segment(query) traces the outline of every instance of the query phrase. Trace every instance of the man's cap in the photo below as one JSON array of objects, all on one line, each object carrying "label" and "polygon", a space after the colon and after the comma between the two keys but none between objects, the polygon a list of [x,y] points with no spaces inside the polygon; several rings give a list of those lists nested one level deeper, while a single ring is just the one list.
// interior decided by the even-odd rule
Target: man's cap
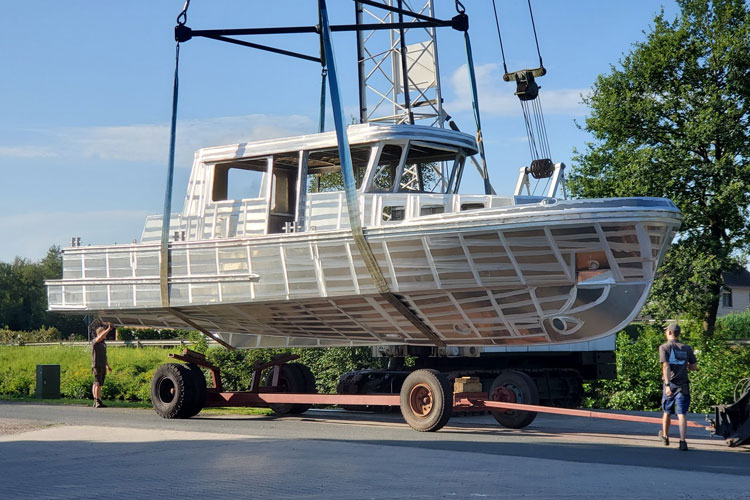
[{"label": "man's cap", "polygon": [[678,335],[682,332],[680,326],[676,323],[671,323],[667,328],[667,332],[673,333],[674,335]]}]

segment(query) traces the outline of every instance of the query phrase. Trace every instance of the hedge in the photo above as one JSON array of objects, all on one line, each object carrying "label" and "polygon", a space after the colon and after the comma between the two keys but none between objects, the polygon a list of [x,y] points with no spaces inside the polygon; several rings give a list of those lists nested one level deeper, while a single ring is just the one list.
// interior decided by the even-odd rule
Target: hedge
[{"label": "hedge", "polygon": [[[654,411],[659,409],[662,394],[661,367],[658,357],[658,346],[666,341],[662,326],[642,325],[629,329],[630,333],[622,332],[617,336],[616,347],[617,379],[587,384],[587,396],[584,401],[585,406],[595,408],[607,408],[623,410],[639,410]],[[718,336],[707,340],[702,334],[702,327],[699,323],[681,322],[682,340],[694,348],[698,362],[698,371],[690,373],[691,387],[691,412],[709,412],[712,405],[733,403],[735,385],[742,379],[750,376],[750,347],[733,345]]]}]

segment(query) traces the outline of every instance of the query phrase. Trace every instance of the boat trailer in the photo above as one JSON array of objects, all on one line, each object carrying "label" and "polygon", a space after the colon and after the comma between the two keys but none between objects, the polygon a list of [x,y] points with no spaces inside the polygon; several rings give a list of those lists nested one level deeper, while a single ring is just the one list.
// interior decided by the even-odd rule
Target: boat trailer
[{"label": "boat trailer", "polygon": [[[489,411],[505,427],[522,428],[530,424],[538,413],[544,413],[624,421],[662,424],[662,418],[546,406],[524,402],[531,400],[523,388],[525,373],[507,370],[509,383],[498,386],[494,383],[490,392],[482,392],[478,380],[467,377],[456,379],[454,387],[450,387],[445,375],[435,370],[420,369],[413,372],[404,381],[400,394],[316,394],[313,374],[304,364],[292,362],[300,356],[289,354],[280,355],[265,363],[256,363],[252,368],[253,374],[249,391],[224,391],[219,368],[208,361],[203,354],[186,349],[180,354],[170,353],[170,357],[185,363],[169,363],[158,367],[151,384],[151,398],[155,411],[164,418],[188,418],[209,407],[270,407],[277,414],[300,414],[314,405],[367,406],[383,406],[400,407],[403,417],[412,428],[419,431],[437,431],[447,423],[453,411]],[[744,394],[732,405],[715,406],[715,418],[708,426],[688,420],[687,426],[705,429],[725,438],[730,447],[745,444],[750,438],[750,389],[746,388]],[[211,374],[213,387],[207,387],[203,373],[198,367],[206,368]],[[270,369],[265,377],[262,381],[262,373]]]}]

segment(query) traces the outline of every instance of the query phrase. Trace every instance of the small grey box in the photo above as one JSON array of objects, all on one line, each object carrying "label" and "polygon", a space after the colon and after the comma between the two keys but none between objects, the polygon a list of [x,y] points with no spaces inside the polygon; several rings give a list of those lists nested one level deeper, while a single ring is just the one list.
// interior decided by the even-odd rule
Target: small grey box
[{"label": "small grey box", "polygon": [[58,399],[60,396],[60,365],[37,365],[36,370],[36,390],[35,397],[43,399]]}]

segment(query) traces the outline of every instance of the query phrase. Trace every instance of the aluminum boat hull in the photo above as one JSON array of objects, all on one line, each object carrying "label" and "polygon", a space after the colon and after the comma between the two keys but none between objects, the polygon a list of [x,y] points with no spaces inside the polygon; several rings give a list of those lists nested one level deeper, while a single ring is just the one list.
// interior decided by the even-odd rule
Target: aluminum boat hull
[{"label": "aluminum boat hull", "polygon": [[[649,198],[589,200],[552,200],[420,217],[395,225],[365,226],[365,235],[388,286],[447,346],[555,344],[590,340],[608,335],[626,325],[638,314],[649,292],[655,272],[680,225],[680,212],[669,200]],[[395,310],[377,290],[347,227],[342,229],[170,243],[171,258],[169,307],[162,307],[159,289],[159,245],[154,243],[71,248],[64,251],[64,279],[48,282],[50,311],[95,315],[119,325],[188,328],[196,324],[235,347],[272,347],[395,344],[428,345],[435,343]]]}]

